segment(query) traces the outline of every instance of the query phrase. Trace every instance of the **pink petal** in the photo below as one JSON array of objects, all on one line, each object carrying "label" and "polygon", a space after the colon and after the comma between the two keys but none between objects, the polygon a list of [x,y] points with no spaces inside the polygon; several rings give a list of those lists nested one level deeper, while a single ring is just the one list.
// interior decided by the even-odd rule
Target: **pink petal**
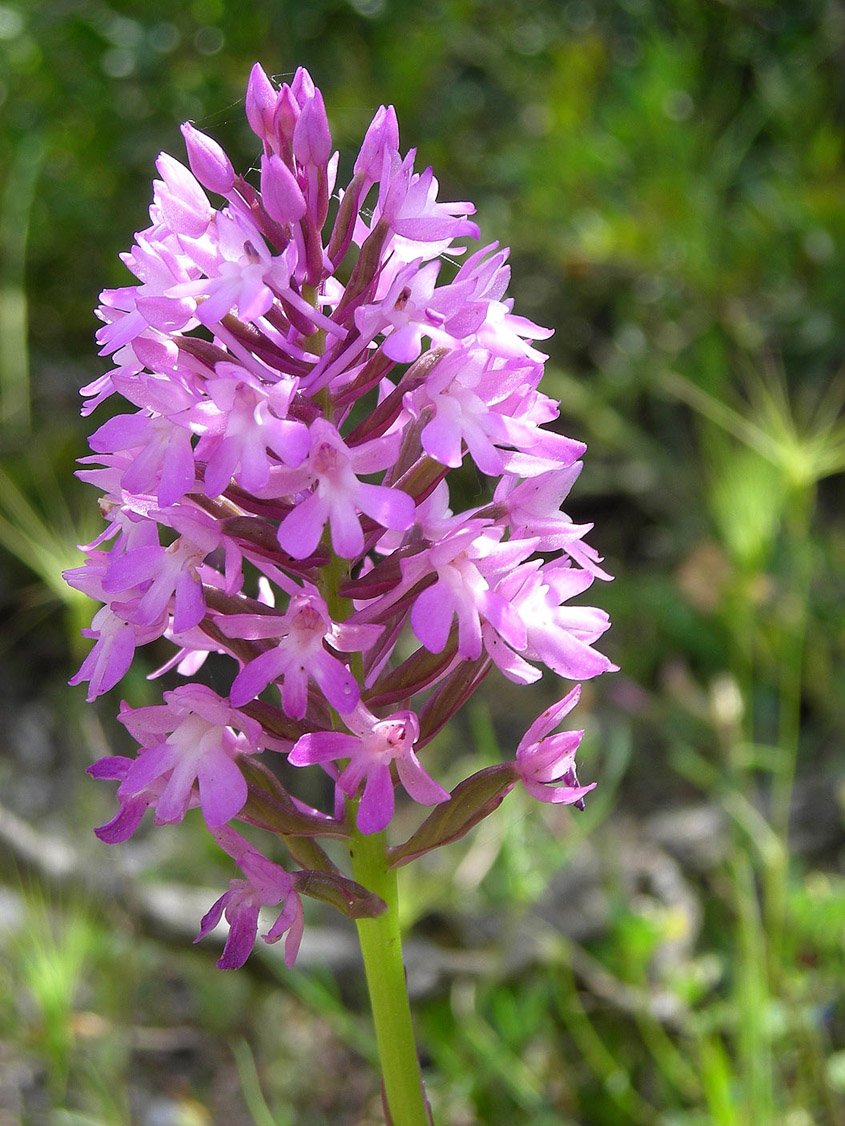
[{"label": "pink petal", "polygon": [[199,785],[200,802],[205,820],[210,829],[222,826],[241,811],[248,797],[248,788],[244,777],[234,761],[224,751],[220,750],[216,753],[208,751],[204,754],[198,766],[197,777]]},{"label": "pink petal", "polygon": [[376,767],[368,773],[363,796],[358,810],[356,822],[359,831],[366,834],[377,833],[385,828],[393,815],[394,807],[394,790],[389,768],[385,765]]},{"label": "pink petal", "polygon": [[597,783],[577,787],[559,786],[548,786],[535,783],[530,780],[524,780],[524,786],[527,792],[536,799],[545,802],[555,804],[575,804],[596,787]]},{"label": "pink petal", "polygon": [[344,497],[339,497],[331,506],[329,512],[332,546],[335,552],[344,559],[354,559],[363,553],[364,541],[359,519],[353,504]]},{"label": "pink petal", "polygon": [[307,705],[307,698],[308,674],[294,663],[286,669],[281,691],[282,705],[285,712],[290,718],[301,719],[305,716]]},{"label": "pink petal", "polygon": [[259,904],[250,903],[239,907],[232,913],[229,932],[222,957],[216,963],[219,969],[238,969],[244,964],[252,951],[257,934],[259,910]]},{"label": "pink petal", "polygon": [[417,359],[420,353],[423,330],[423,325],[409,323],[396,328],[386,339],[383,345],[383,352],[390,358],[401,363],[410,363]]},{"label": "pink petal", "polygon": [[164,742],[156,746],[145,750],[134,760],[118,790],[118,796],[130,796],[152,785],[165,773],[172,768],[174,757],[174,748]]},{"label": "pink petal", "polygon": [[555,728],[562,719],[566,715],[575,707],[579,700],[581,691],[580,685],[576,685],[562,700],[546,709],[529,727],[519,744],[518,751],[540,742],[542,738]]},{"label": "pink petal", "polygon": [[482,634],[486,651],[497,667],[508,679],[515,683],[522,684],[534,683],[541,678],[542,672],[527,662],[517,654],[513,652],[493,630],[490,626],[484,625],[482,629]]},{"label": "pink petal", "polygon": [[454,599],[446,584],[439,582],[425,590],[418,596],[412,610],[411,620],[414,633],[426,648],[435,653],[441,652],[445,646],[450,632],[454,613]]},{"label": "pink petal", "polygon": [[432,805],[448,800],[451,794],[442,787],[427,773],[419,762],[415,753],[411,749],[404,756],[397,759],[396,764],[399,778],[406,791],[412,799],[423,805]]},{"label": "pink petal", "polygon": [[589,679],[615,668],[610,660],[562,628],[556,630],[552,627],[541,631],[531,630],[529,634],[530,648],[534,650],[545,664],[560,676],[573,680],[584,680]]},{"label": "pink petal", "polygon": [[198,625],[204,619],[206,606],[201,582],[187,570],[183,570],[178,575],[175,588],[175,610],[173,624],[173,628],[176,633],[183,633]]},{"label": "pink petal", "polygon": [[278,638],[287,632],[287,627],[281,616],[272,614],[234,614],[222,616],[215,622],[227,637],[249,640]]},{"label": "pink petal", "polygon": [[282,548],[295,559],[305,559],[313,553],[319,543],[328,513],[328,506],[325,500],[316,493],[312,493],[297,505],[282,521],[278,530],[278,540]]},{"label": "pink petal", "polygon": [[111,780],[118,779],[123,780],[132,764],[133,760],[125,756],[107,756],[98,760],[87,768],[86,772],[98,780],[106,779]]},{"label": "pink petal", "polygon": [[173,770],[156,804],[156,823],[175,823],[182,820],[188,808],[197,774],[197,763],[196,756],[177,753],[171,761]]},{"label": "pink petal", "polygon": [[152,578],[158,570],[165,551],[159,546],[144,546],[131,549],[122,555],[116,556],[111,560],[102,583],[103,590],[109,593],[122,593]]},{"label": "pink petal", "polygon": [[208,459],[204,476],[205,492],[210,497],[219,496],[229,484],[238,464],[239,452],[237,442],[231,438],[224,438],[214,452]]},{"label": "pink petal", "polygon": [[95,834],[103,843],[121,843],[129,839],[139,826],[149,805],[149,798],[139,796],[123,800],[116,816],[111,821],[93,830]]},{"label": "pink petal", "polygon": [[421,438],[426,452],[444,465],[454,468],[462,464],[461,429],[455,416],[459,412],[447,409],[447,403],[438,403],[437,414],[423,430]]},{"label": "pink petal", "polygon": [[414,523],[416,512],[414,500],[410,495],[399,489],[361,483],[356,496],[357,503],[361,510],[375,520],[383,527],[395,530],[407,530]]},{"label": "pink petal", "polygon": [[219,898],[202,918],[200,926],[200,930],[194,942],[198,942],[215,928],[221,920],[224,909],[233,893],[229,891]]},{"label": "pink petal", "polygon": [[288,760],[291,764],[300,767],[342,758],[349,758],[360,746],[360,740],[354,736],[339,732],[312,732],[300,738],[288,756]]},{"label": "pink petal", "polygon": [[281,674],[286,662],[286,655],[276,648],[264,653],[247,664],[235,678],[230,691],[230,701],[234,707],[239,707],[257,697],[271,681]]},{"label": "pink petal", "polygon": [[350,670],[337,659],[327,652],[323,651],[314,658],[309,670],[328,701],[334,707],[342,714],[352,711],[361,699],[358,683]]}]

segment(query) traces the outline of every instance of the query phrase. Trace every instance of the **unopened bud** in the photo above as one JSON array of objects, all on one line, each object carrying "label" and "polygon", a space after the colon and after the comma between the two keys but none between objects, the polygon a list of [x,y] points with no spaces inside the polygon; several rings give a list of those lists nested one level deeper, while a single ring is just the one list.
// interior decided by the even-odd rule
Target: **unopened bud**
[{"label": "unopened bud", "polygon": [[296,158],[303,165],[321,167],[326,164],[331,154],[331,136],[322,95],[315,89],[313,96],[305,102],[293,132],[293,151]]},{"label": "unopened bud", "polygon": [[298,67],[289,88],[292,95],[300,108],[304,107],[305,103],[315,94],[315,86],[312,78],[306,67]]},{"label": "unopened bud", "polygon": [[273,117],[273,133],[280,143],[281,149],[289,153],[297,120],[300,114],[300,107],[287,84],[280,92]]},{"label": "unopened bud", "polygon": [[386,150],[398,150],[399,144],[398,125],[394,108],[381,105],[376,113],[367,131],[354,167],[354,173],[362,175],[369,183],[377,182],[381,178],[383,166],[383,157]]},{"label": "unopened bud", "polygon": [[305,200],[293,174],[284,162],[274,154],[268,157],[264,156],[261,161],[261,192],[263,206],[272,219],[284,225],[296,222],[304,216],[306,209]]},{"label": "unopened bud", "polygon": [[256,63],[251,71],[245,99],[245,109],[250,128],[263,140],[268,140],[272,132],[274,113],[279,96],[260,64]]},{"label": "unopened bud", "polygon": [[186,122],[180,128],[185,140],[190,167],[195,177],[204,187],[225,197],[232,189],[234,182],[234,169],[228,157],[218,143]]}]

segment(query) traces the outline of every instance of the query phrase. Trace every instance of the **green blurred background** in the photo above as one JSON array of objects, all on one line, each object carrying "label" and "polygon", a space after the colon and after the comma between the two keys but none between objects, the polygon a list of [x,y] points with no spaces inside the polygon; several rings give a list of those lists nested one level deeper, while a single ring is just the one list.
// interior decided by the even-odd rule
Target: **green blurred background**
[{"label": "green blurred background", "polygon": [[[845,781],[843,403],[845,11],[837,1],[556,0],[301,0],[294,2],[6,0],[0,4],[0,717],[5,736],[0,753],[0,1123],[165,1126],[379,1123],[372,1043],[350,926],[316,912],[296,970],[257,953],[239,974],[219,974],[212,945],[189,946],[200,916],[231,877],[193,820],[109,850],[90,831],[111,815],[112,798],[83,774],[95,756],[128,747],[113,718],[121,696],[140,706],[159,690],[143,678],[166,654],[153,645],[119,689],[93,707],[65,684],[88,645],[77,634],[92,612],[57,577],[99,527],[95,495],[71,476],[95,422],[78,418],[78,388],[105,369],[92,340],[98,290],[128,282],[117,255],[145,225],[154,160],[161,149],[183,156],[178,124],[188,118],[221,141],[242,169],[257,158],[241,100],[252,62],[281,77],[305,64],[324,93],[336,144],[348,165],[379,102],[396,105],[402,138],[441,179],[441,198],[475,200],[483,238],[511,245],[517,311],[555,328],[545,390],[561,399],[564,431],[590,444],[569,514],[597,524],[591,538],[617,579],[590,592],[615,620],[605,648],[623,670],[584,691],[582,777],[600,781],[586,812],[541,808],[516,793],[466,840],[405,871],[409,972],[430,1096],[439,1126],[658,1124],[662,1126],[810,1126],[845,1122]],[[471,767],[511,753],[521,731],[560,686],[516,689],[497,680],[431,750],[438,778],[454,783]]]}]

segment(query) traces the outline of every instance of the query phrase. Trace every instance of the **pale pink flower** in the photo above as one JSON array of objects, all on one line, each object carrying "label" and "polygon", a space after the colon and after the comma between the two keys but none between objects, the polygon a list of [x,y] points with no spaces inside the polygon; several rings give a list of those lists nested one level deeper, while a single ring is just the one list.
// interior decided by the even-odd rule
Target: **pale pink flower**
[{"label": "pale pink flower", "polygon": [[247,784],[237,764],[238,755],[255,753],[262,746],[262,732],[259,724],[234,708],[210,689],[201,685],[189,684],[164,694],[165,705],[132,709],[124,705],[118,718],[144,748],[130,767],[118,790],[118,797],[124,800],[148,791],[150,787],[164,782],[155,802],[157,824],[181,821],[193,798],[196,785],[207,826],[217,829],[239,813],[247,798]]},{"label": "pale pink flower", "polygon": [[430,777],[419,762],[414,751],[414,744],[419,735],[419,723],[416,714],[406,710],[378,719],[361,704],[343,718],[351,734],[335,731],[318,731],[301,736],[288,757],[296,767],[349,759],[337,780],[338,788],[348,797],[355,797],[363,781],[364,786],[356,817],[357,826],[362,833],[374,833],[383,830],[392,818],[394,809],[394,785],[391,775],[391,764],[395,764],[399,781],[411,798],[423,805],[432,805],[449,799],[449,794]]},{"label": "pale pink flower", "polygon": [[246,850],[237,858],[237,863],[244,873],[245,879],[231,881],[229,890],[214,903],[202,920],[197,942],[211,932],[224,915],[230,926],[223,953],[216,963],[220,969],[237,969],[244,964],[252,950],[258,934],[259,913],[262,906],[283,906],[274,923],[262,937],[268,944],[278,942],[285,934],[285,963],[292,967],[298,952],[304,926],[304,916],[301,901],[291,876],[283,867],[270,861],[256,850]]},{"label": "pale pink flower", "polygon": [[351,711],[359,701],[359,688],[352,671],[327,649],[326,642],[336,649],[346,652],[361,651],[380,635],[382,627],[332,622],[325,602],[315,591],[291,596],[288,610],[283,614],[230,615],[217,621],[226,636],[251,639],[274,639],[276,644],[245,665],[233,682],[230,697],[235,706],[241,706],[259,695],[270,682],[281,680],[280,689],[284,711],[291,717],[301,719],[306,713],[308,682],[314,681],[332,706],[342,713]]}]

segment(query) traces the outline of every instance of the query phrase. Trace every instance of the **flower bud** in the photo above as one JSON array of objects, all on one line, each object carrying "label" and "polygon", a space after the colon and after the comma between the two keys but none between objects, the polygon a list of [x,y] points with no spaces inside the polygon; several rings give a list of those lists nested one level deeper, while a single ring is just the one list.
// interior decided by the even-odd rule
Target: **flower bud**
[{"label": "flower bud", "polygon": [[289,88],[286,84],[280,92],[273,116],[273,132],[276,138],[280,141],[282,150],[288,150],[292,141],[296,123],[300,115],[300,107]]},{"label": "flower bud", "polygon": [[232,189],[234,182],[234,169],[228,157],[218,143],[186,122],[180,128],[185,140],[190,167],[195,177],[204,187],[225,197]]},{"label": "flower bud", "polygon": [[360,174],[370,183],[379,181],[382,175],[384,150],[398,150],[399,142],[398,125],[394,108],[390,106],[386,107],[381,105],[375,115],[366,134],[354,166],[354,174]]},{"label": "flower bud", "polygon": [[319,90],[315,90],[313,96],[307,100],[296,123],[293,134],[293,151],[296,158],[301,164],[320,167],[326,164],[331,154],[331,136],[322,95]]},{"label": "flower bud", "polygon": [[245,101],[245,109],[250,128],[263,140],[269,139],[272,131],[274,113],[279,96],[260,64],[256,63],[252,69],[248,83]]},{"label": "flower bud", "polygon": [[261,193],[263,206],[271,218],[284,225],[288,225],[297,221],[306,214],[306,202],[292,172],[278,156],[273,154],[269,156],[263,156],[261,162]]},{"label": "flower bud", "polygon": [[312,78],[306,67],[298,67],[289,88],[293,97],[300,108],[304,108],[306,102],[313,97],[316,89]]}]

